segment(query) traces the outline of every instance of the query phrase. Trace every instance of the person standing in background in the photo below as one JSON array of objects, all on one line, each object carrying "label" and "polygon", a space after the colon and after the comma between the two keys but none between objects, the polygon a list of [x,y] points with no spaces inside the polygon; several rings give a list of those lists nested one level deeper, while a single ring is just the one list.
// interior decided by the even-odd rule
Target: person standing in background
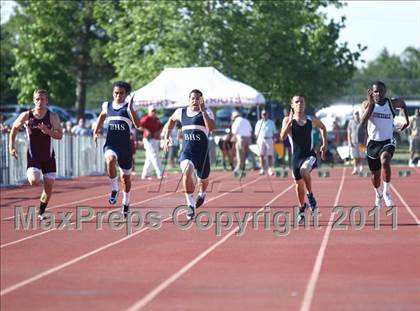
[{"label": "person standing in background", "polygon": [[160,157],[160,133],[163,126],[162,125],[157,115],[155,107],[152,105],[148,107],[148,114],[141,118],[140,123],[138,129],[143,131],[143,142],[146,153],[145,161],[141,176],[142,179],[146,179],[148,175],[149,171],[152,166],[155,170],[158,179],[161,179],[163,175],[161,162]]},{"label": "person standing in background", "polygon": [[274,144],[273,139],[277,132],[276,126],[272,120],[268,118],[268,112],[265,110],[261,110],[261,119],[257,122],[255,126],[254,133],[257,138],[257,144],[259,153],[261,169],[260,170],[260,175],[264,175],[266,166],[265,159],[266,155],[268,159],[268,168],[267,172],[270,176],[274,175],[273,168]]},{"label": "person standing in background", "polygon": [[353,119],[349,121],[347,129],[348,143],[350,150],[350,155],[353,160],[353,167],[352,175],[356,175],[359,172],[363,172],[363,162],[365,158],[365,150],[364,152],[365,144],[365,137],[366,127],[360,122],[360,118],[359,111],[353,111]]}]

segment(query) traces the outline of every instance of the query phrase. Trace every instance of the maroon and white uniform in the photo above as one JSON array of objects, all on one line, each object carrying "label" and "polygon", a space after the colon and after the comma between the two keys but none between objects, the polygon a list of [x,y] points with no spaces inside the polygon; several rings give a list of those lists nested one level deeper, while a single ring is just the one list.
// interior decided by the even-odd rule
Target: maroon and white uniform
[{"label": "maroon and white uniform", "polygon": [[36,168],[42,171],[44,175],[48,173],[55,173],[56,171],[55,153],[54,152],[50,136],[46,134],[42,133],[42,131],[37,128],[39,124],[43,123],[45,125],[51,130],[52,126],[50,119],[50,111],[48,110],[43,118],[39,119],[34,116],[32,110],[29,110],[29,117],[26,123],[26,129],[29,140],[29,144],[27,154],[27,168]]}]

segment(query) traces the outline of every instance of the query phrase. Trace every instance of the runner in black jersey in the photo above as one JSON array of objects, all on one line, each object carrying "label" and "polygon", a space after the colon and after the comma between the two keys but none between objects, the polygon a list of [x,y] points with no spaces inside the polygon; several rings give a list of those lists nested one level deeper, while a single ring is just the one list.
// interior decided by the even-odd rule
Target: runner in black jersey
[{"label": "runner in black jersey", "polygon": [[30,185],[39,185],[41,178],[41,171],[43,175],[43,191],[40,198],[39,218],[43,220],[45,210],[52,194],[52,190],[56,174],[56,169],[55,154],[52,145],[51,138],[57,139],[61,139],[63,135],[60,120],[57,114],[48,110],[48,91],[41,89],[34,90],[33,99],[36,107],[20,114],[14,123],[10,132],[9,147],[9,152],[13,157],[17,158],[17,151],[15,147],[15,140],[18,130],[25,125],[29,142],[27,154],[27,177]]},{"label": "runner in black jersey", "polygon": [[327,140],[326,129],[323,123],[317,118],[305,115],[305,104],[304,97],[300,95],[295,95],[291,101],[291,110],[290,115],[285,117],[283,121],[280,137],[283,141],[288,137],[292,148],[292,163],[293,175],[296,185],[296,192],[300,208],[299,215],[299,222],[304,221],[304,213],[307,206],[305,199],[305,187],[311,211],[315,211],[317,204],[314,196],[312,192],[311,178],[310,174],[313,168],[318,166],[316,155],[313,148],[312,131],[314,127],[319,128],[321,133],[322,143],[320,148],[322,160],[324,159],[327,148]]}]

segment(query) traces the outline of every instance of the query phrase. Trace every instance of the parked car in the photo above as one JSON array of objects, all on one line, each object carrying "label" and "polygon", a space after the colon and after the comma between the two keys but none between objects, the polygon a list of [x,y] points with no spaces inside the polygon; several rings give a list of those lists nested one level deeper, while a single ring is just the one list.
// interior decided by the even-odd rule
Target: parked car
[{"label": "parked car", "polygon": [[30,105],[23,105],[11,104],[3,105],[4,104],[0,105],[0,112],[3,116],[4,120],[8,119],[11,116],[16,114],[18,115],[23,112],[29,109],[30,109]]}]

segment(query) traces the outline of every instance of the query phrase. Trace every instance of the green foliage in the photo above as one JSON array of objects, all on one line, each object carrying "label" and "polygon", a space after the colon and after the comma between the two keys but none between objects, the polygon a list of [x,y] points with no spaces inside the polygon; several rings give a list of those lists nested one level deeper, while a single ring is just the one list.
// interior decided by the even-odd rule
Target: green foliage
[{"label": "green foliage", "polygon": [[38,87],[46,88],[49,92],[50,102],[64,104],[74,103],[74,93],[67,90],[74,90],[75,86],[75,77],[69,74],[68,64],[71,57],[68,53],[72,51],[72,44],[70,39],[74,33],[72,25],[75,22],[72,16],[77,13],[77,9],[73,2],[67,1],[34,1],[32,2],[21,2],[23,14],[28,17],[28,22],[21,25],[19,33],[19,46],[13,50],[16,57],[16,62],[13,68],[12,88],[18,90],[18,100],[22,103],[28,103],[32,102],[32,98],[33,90]]},{"label": "green foliage", "polygon": [[0,27],[0,35],[1,57],[0,85],[1,92],[0,93],[0,102],[10,104],[17,102],[17,92],[11,89],[8,81],[12,76],[12,72],[11,68],[15,62],[15,55],[13,54],[13,50],[16,46],[16,41],[14,37],[15,28],[13,23],[9,23]]},{"label": "green foliage", "polygon": [[365,98],[367,89],[373,81],[382,80],[387,86],[387,92],[389,96],[396,96],[404,98],[420,98],[420,50],[409,46],[400,56],[396,55],[391,55],[385,48],[376,59],[368,63],[366,67],[358,70],[354,76],[350,87],[344,93],[350,95],[358,102]]},{"label": "green foliage", "polygon": [[325,16],[318,12],[318,8],[331,4],[339,5],[337,1],[210,1],[179,1],[141,1],[102,2],[94,9],[99,25],[105,29],[111,38],[105,57],[115,66],[119,79],[129,80],[136,88],[142,86],[156,76],[166,67],[201,66],[213,66],[229,76],[250,84],[267,94],[272,99],[287,100],[296,92],[305,93],[309,98],[309,102],[318,103],[339,93],[344,86],[343,80],[350,79],[355,70],[354,61],[358,59],[362,50],[351,52],[346,45],[338,45],[336,42],[343,23],[327,22]]},{"label": "green foliage", "polygon": [[[107,0],[99,1],[85,1],[81,0],[63,1],[54,0],[38,1],[19,0],[26,21],[18,29],[18,45],[13,51],[17,61],[13,67],[12,87],[19,92],[19,102],[31,101],[34,87],[46,87],[50,92],[51,101],[65,105],[71,105],[83,97],[83,82],[88,86],[87,96],[92,106],[111,80],[126,80],[136,88],[143,86],[155,77],[166,67],[213,66],[225,74],[249,84],[262,91],[269,99],[287,101],[295,92],[304,93],[308,98],[308,102],[315,105],[340,93],[346,80],[351,78],[355,70],[354,62],[358,59],[363,48],[355,52],[350,51],[346,44],[340,45],[336,43],[343,22],[335,23],[326,19],[319,9],[328,5],[341,6],[337,0],[291,1],[260,1],[254,0],[232,1],[213,0],[193,1],[186,0],[160,1]],[[104,97],[108,97],[108,90]]]}]

